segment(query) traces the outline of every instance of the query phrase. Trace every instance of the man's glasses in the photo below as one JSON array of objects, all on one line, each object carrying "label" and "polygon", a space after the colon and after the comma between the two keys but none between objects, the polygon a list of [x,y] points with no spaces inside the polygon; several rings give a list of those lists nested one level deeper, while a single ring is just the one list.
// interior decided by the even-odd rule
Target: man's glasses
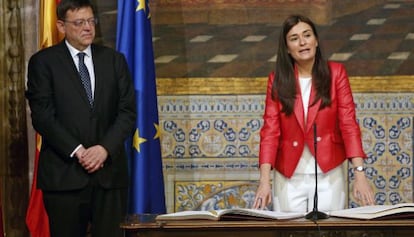
[{"label": "man's glasses", "polygon": [[80,19],[73,21],[64,21],[65,23],[69,23],[74,25],[76,27],[81,27],[86,25],[87,22],[90,26],[94,26],[98,23],[98,19],[96,18],[90,18],[88,19]]}]

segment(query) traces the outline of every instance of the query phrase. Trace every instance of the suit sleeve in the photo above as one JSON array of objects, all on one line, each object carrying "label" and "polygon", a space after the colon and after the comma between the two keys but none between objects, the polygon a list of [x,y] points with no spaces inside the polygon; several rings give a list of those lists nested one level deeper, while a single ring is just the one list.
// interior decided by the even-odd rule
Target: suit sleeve
[{"label": "suit sleeve", "polygon": [[38,53],[31,57],[28,64],[28,78],[26,96],[29,102],[31,113],[33,127],[42,137],[42,138],[47,140],[47,144],[51,146],[60,156],[69,158],[70,155],[80,143],[59,121],[56,116],[56,104],[54,100],[57,95],[55,95],[53,78],[54,72],[53,66],[50,62],[50,58],[42,54]]},{"label": "suit sleeve", "polygon": [[122,147],[126,138],[132,135],[133,130],[136,119],[136,104],[135,91],[132,79],[128,67],[125,57],[121,54],[117,53],[115,55],[115,71],[118,81],[118,103],[115,120],[106,132],[104,136],[100,139],[99,143],[112,155]]}]

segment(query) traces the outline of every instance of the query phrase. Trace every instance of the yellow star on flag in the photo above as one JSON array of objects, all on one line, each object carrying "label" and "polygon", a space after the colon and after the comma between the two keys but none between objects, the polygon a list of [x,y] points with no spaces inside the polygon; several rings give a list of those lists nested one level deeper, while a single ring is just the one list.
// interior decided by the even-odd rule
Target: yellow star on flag
[{"label": "yellow star on flag", "polygon": [[146,7],[145,0],[137,0],[138,4],[136,11],[138,11],[142,9],[145,11],[146,11]]},{"label": "yellow star on flag", "polygon": [[154,138],[155,139],[160,138],[160,132],[159,125],[155,123],[154,122],[154,126],[156,130],[156,132]]},{"label": "yellow star on flag", "polygon": [[139,131],[137,128],[136,130],[133,137],[133,147],[138,151],[136,152],[140,153],[140,144],[141,144],[147,141],[145,138],[140,137],[139,132]]}]

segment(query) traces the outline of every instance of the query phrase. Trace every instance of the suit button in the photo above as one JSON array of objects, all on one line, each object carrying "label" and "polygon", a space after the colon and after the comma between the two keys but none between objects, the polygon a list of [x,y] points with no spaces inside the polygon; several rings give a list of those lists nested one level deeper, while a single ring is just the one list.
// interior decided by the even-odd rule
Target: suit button
[{"label": "suit button", "polygon": [[321,137],[317,137],[317,139],[316,139],[318,142],[322,140]]},{"label": "suit button", "polygon": [[293,144],[294,147],[297,147],[298,146],[298,142],[296,141],[294,141]]}]

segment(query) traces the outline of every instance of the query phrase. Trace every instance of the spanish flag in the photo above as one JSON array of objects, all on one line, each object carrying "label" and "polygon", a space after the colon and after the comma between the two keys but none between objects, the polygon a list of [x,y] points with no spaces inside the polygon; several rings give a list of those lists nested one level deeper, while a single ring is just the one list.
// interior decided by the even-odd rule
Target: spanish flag
[{"label": "spanish flag", "polygon": [[31,193],[27,212],[26,217],[26,223],[29,230],[32,236],[33,237],[49,237],[50,235],[49,226],[49,222],[47,214],[44,207],[42,190],[36,188],[37,182],[37,176],[38,162],[41,144],[41,136],[36,133],[36,140],[35,161],[33,173],[33,180],[31,189]]},{"label": "spanish flag", "polygon": [[49,47],[57,43],[65,37],[57,30],[56,21],[57,23],[56,7],[60,0],[44,0],[40,2],[40,10],[39,17],[40,15],[39,24],[39,48],[41,49]]},{"label": "spanish flag", "polygon": [[[33,175],[33,178],[29,203],[26,215],[26,224],[32,236],[33,237],[50,237],[49,221],[43,202],[43,195],[41,190],[37,188],[37,178],[38,162],[41,145],[41,136],[36,133],[36,145]],[[40,0],[39,17],[40,15],[39,24],[39,48],[41,49],[52,46],[60,41],[64,37],[58,31],[56,25],[57,20],[56,11],[56,7],[60,0]]]}]

